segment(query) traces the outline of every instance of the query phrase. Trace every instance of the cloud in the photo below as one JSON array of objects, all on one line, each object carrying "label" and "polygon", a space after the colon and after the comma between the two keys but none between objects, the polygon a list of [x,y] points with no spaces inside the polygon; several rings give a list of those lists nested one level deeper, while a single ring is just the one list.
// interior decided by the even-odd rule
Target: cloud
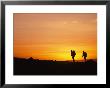
[{"label": "cloud", "polygon": [[78,21],[74,21],[76,20],[72,21],[73,24],[78,23]]}]

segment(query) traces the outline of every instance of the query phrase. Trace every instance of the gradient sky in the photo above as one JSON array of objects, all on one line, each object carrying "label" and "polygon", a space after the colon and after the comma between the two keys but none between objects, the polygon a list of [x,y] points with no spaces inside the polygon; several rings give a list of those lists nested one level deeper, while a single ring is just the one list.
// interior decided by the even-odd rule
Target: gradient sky
[{"label": "gradient sky", "polygon": [[82,52],[83,50],[87,52],[88,54],[87,60],[88,59],[96,59],[97,57],[97,14],[93,13],[33,13],[27,14],[19,13],[15,13],[14,16],[14,56],[16,57],[20,57],[27,58],[32,57],[37,59],[48,60],[59,60],[63,61],[68,60],[72,60],[70,53],[70,51],[71,49],[76,51],[75,61],[76,60],[82,60]]}]

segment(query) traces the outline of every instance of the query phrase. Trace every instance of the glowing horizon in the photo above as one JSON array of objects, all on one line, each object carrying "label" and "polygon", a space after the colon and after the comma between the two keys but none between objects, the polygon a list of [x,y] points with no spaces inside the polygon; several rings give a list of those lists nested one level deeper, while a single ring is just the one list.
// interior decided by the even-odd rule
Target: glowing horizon
[{"label": "glowing horizon", "polygon": [[24,13],[26,14],[18,13],[20,14],[15,13],[14,16],[14,56],[16,57],[27,58],[32,57],[37,59],[48,60],[55,60],[59,61],[72,60],[70,53],[70,50],[75,50],[76,52],[75,60],[83,60],[82,56],[82,52],[83,50],[87,52],[88,54],[87,60],[88,59],[97,59],[97,14],[93,13],[36,13],[30,14]]}]

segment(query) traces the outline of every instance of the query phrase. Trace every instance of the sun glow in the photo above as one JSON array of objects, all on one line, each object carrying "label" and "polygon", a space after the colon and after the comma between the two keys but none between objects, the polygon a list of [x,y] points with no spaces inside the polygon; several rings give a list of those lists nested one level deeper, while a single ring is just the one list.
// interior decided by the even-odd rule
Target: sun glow
[{"label": "sun glow", "polygon": [[35,14],[16,14],[18,13],[14,14],[14,56],[16,57],[20,57],[27,58],[32,57],[36,59],[49,60],[60,60],[58,61],[72,60],[71,54],[70,50],[75,50],[76,53],[75,60],[83,60],[82,53],[83,50],[87,52],[88,56],[87,55],[87,59],[96,59],[97,57],[97,25],[96,21],[97,17],[97,14],[90,13],[90,14],[85,13],[74,14],[70,13],[66,14],[59,14],[61,13],[53,14],[49,13],[49,14],[44,13],[42,14],[39,13]]}]

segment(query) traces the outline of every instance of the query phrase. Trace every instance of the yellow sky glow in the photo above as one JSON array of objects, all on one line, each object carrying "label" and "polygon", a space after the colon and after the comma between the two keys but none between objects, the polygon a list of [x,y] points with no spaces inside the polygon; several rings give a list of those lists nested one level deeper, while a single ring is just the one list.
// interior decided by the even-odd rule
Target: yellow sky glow
[{"label": "yellow sky glow", "polygon": [[20,13],[15,13],[14,16],[14,56],[16,57],[20,57],[27,58],[32,57],[37,59],[48,60],[59,60],[63,61],[68,60],[72,60],[70,53],[70,51],[71,49],[76,51],[75,61],[76,60],[82,60],[82,52],[83,50],[87,52],[88,54],[87,60],[88,59],[96,59],[97,57],[97,14],[93,13],[33,13],[29,14],[25,13],[26,14]]}]

